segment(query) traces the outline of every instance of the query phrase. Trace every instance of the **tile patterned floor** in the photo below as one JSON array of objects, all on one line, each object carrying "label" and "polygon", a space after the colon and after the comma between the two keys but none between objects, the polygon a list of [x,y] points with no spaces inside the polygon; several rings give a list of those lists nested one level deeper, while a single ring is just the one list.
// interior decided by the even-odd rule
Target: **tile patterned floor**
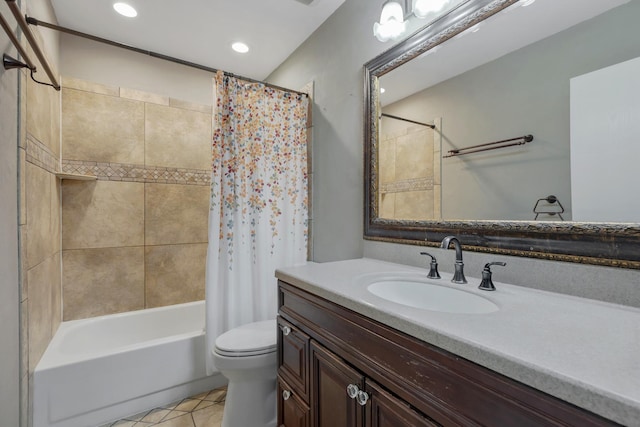
[{"label": "tile patterned floor", "polygon": [[220,427],[221,423],[226,393],[226,388],[220,388],[194,396],[160,407],[101,426],[102,427],[194,427]]}]

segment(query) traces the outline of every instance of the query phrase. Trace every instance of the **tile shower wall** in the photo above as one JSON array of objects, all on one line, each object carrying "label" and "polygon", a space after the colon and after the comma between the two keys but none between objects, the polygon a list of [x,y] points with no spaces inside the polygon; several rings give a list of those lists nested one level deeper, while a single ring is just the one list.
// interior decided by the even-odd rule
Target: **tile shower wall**
[{"label": "tile shower wall", "polygon": [[379,207],[380,217],[389,219],[420,220],[441,219],[440,145],[439,134],[428,127],[399,122],[391,126],[383,126],[381,130],[380,145],[380,163],[378,169],[380,194]]},{"label": "tile shower wall", "polygon": [[62,239],[64,320],[70,320],[204,299],[204,281],[208,231],[210,145],[212,134],[212,106],[193,104],[158,95],[63,77],[62,104],[62,170],[67,173],[96,176],[98,180],[86,181],[64,179],[62,186]]},{"label": "tile shower wall", "polygon": [[[21,297],[20,304],[21,365],[20,369],[21,389],[20,410],[21,424],[28,425],[30,412],[30,394],[33,372],[61,322],[61,217],[61,186],[56,174],[60,169],[60,93],[51,87],[36,84],[23,69],[20,73],[20,113],[18,154],[19,158],[19,237]],[[51,59],[57,57],[55,52],[45,51],[54,70],[57,65]],[[46,46],[38,30],[32,29],[40,46]],[[30,56],[35,57],[29,47]],[[36,2],[29,2],[34,8]]]}]

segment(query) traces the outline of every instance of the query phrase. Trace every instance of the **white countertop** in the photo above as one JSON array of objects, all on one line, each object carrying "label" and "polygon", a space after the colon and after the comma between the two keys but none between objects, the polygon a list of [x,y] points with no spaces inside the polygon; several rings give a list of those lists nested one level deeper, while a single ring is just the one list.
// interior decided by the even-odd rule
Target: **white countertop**
[{"label": "white countertop", "polygon": [[441,348],[554,396],[627,426],[640,427],[640,309],[504,284],[495,280],[500,277],[499,268],[494,272],[495,293],[477,290],[480,279],[467,276],[468,285],[451,284],[451,274],[443,273],[438,285],[464,290],[492,301],[501,308],[496,312],[479,314],[444,313],[408,307],[387,301],[369,293],[363,276],[375,273],[404,275],[408,278],[425,278],[429,270],[365,258],[331,263],[310,263],[276,270],[279,279]]}]

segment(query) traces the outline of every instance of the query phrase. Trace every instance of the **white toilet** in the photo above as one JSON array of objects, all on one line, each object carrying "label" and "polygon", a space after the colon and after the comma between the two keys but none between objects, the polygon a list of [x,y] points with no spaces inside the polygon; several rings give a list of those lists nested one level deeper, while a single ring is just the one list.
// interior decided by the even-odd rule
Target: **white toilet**
[{"label": "white toilet", "polygon": [[229,381],[222,423],[222,427],[276,427],[276,392],[277,358],[276,346],[277,340],[277,330],[276,319],[242,325],[230,330],[219,336],[215,341],[215,347],[212,352],[214,365]]}]

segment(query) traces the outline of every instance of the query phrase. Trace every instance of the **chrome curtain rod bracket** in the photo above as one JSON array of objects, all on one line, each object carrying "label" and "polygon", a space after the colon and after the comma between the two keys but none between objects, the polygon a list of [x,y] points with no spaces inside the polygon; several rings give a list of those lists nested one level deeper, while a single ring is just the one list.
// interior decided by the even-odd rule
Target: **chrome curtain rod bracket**
[{"label": "chrome curtain rod bracket", "polygon": [[397,116],[392,115],[385,113],[381,113],[381,116],[393,119],[407,122],[424,126],[429,127],[432,129],[434,129],[437,127],[433,124],[429,124],[408,119]]},{"label": "chrome curtain rod bracket", "polygon": [[[39,26],[93,41],[128,50],[143,54],[152,57],[194,68],[216,74],[219,70],[214,68],[151,51],[142,49],[132,46],[78,31],[72,29],[49,23],[27,16],[26,21],[29,25]],[[223,71],[227,76],[231,76],[249,82],[263,84],[268,87],[305,96],[310,96],[306,93],[286,88],[265,82]],[[16,1],[14,0],[5,0],[8,1]]]},{"label": "chrome curtain rod bracket", "polygon": [[523,145],[532,141],[534,138],[531,134],[509,139],[476,145],[458,149],[449,150],[447,154],[442,157],[444,158],[454,157],[468,154],[498,149],[515,146]]}]

